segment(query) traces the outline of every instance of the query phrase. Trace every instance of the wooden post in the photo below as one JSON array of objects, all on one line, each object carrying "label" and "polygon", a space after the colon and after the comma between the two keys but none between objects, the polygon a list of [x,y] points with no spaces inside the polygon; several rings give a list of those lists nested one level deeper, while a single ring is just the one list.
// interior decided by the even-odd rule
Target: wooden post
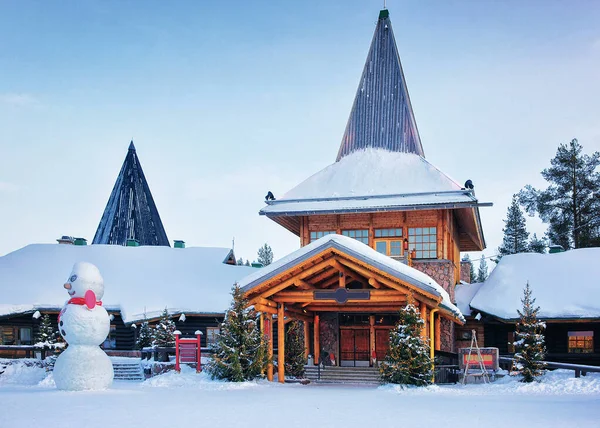
[{"label": "wooden post", "polygon": [[266,314],[266,333],[268,337],[268,356],[269,362],[267,366],[267,377],[268,381],[272,382],[273,380],[273,322],[273,318],[272,314]]},{"label": "wooden post", "polygon": [[320,345],[319,341],[320,331],[320,317],[317,313],[314,316],[314,362],[317,366],[320,362]]},{"label": "wooden post", "polygon": [[438,313],[435,317],[435,350],[441,350],[441,318],[439,314]]},{"label": "wooden post", "polygon": [[372,366],[374,364],[373,357],[375,354],[375,348],[376,344],[375,339],[375,317],[376,316],[373,315],[369,316],[370,332],[370,358]]},{"label": "wooden post", "polygon": [[304,355],[306,361],[310,352],[309,339],[310,339],[309,334],[309,324],[307,321],[303,321],[304,329],[304,348],[305,352]]},{"label": "wooden post", "polygon": [[346,276],[343,271],[342,273],[341,270],[338,274],[339,278],[339,287],[341,288],[345,288],[346,286]]},{"label": "wooden post", "polygon": [[280,303],[278,307],[278,360],[278,379],[279,383],[285,383],[285,324],[284,319],[285,313],[284,304]]},{"label": "wooden post", "polygon": [[424,323],[421,332],[421,336],[426,339],[427,335],[426,327],[427,321],[426,315],[427,309],[426,304],[423,302],[421,302],[420,307],[420,314],[422,319]]}]

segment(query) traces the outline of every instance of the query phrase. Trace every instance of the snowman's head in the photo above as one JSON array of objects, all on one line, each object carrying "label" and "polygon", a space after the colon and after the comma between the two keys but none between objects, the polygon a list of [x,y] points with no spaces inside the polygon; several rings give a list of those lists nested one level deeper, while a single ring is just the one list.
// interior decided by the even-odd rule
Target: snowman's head
[{"label": "snowman's head", "polygon": [[74,265],[68,280],[64,285],[64,287],[72,298],[77,297],[84,298],[86,291],[90,290],[94,292],[97,300],[101,300],[103,296],[104,290],[103,279],[97,267],[91,263],[85,262],[79,262]]}]

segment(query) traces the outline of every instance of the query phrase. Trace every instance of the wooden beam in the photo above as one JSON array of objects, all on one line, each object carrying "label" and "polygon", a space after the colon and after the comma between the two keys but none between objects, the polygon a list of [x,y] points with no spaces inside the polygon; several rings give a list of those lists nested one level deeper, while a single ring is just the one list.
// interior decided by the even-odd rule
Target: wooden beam
[{"label": "wooden beam", "polygon": [[256,311],[258,311],[271,314],[277,314],[277,310],[273,308],[258,304],[255,304],[254,307]]},{"label": "wooden beam", "polygon": [[381,284],[373,277],[370,277],[368,281],[369,285],[377,289],[379,289],[381,288]]},{"label": "wooden beam", "polygon": [[342,272],[340,272],[338,276],[339,286],[339,288],[346,288],[346,283],[347,275],[346,275]]},{"label": "wooden beam", "polygon": [[322,312],[371,312],[375,313],[384,312],[392,312],[396,313],[402,305],[394,305],[388,304],[386,305],[365,307],[363,306],[358,307],[338,306],[308,306],[312,310]]},{"label": "wooden beam", "polygon": [[277,303],[259,296],[253,299],[248,303],[251,305],[260,304],[264,306],[271,307],[276,309],[277,307]]},{"label": "wooden beam", "polygon": [[308,356],[310,352],[310,348],[309,344],[310,334],[309,323],[305,321],[303,322],[304,332],[304,356],[305,360],[308,360]]},{"label": "wooden beam", "polygon": [[267,377],[268,381],[273,382],[273,317],[271,314],[267,314],[265,318],[267,324],[266,331],[268,338],[268,358],[267,373]]},{"label": "wooden beam", "polygon": [[321,288],[328,288],[333,285],[336,284],[338,284],[338,272],[336,271],[335,275],[331,278],[325,281],[321,284]]},{"label": "wooden beam", "polygon": [[278,285],[268,288],[261,293],[260,296],[266,298],[290,286],[299,279],[302,280],[307,277],[321,270],[323,267],[332,265],[333,259],[329,259],[318,263],[310,268],[300,272],[298,276],[293,276]]},{"label": "wooden beam", "polygon": [[314,362],[317,366],[320,362],[320,318],[319,314],[315,314],[314,319]]},{"label": "wooden beam", "polygon": [[311,290],[316,288],[311,284],[303,280],[299,279],[297,279],[294,283],[295,286],[301,289],[307,290]]},{"label": "wooden beam", "polygon": [[285,383],[285,325],[282,321],[284,320],[285,312],[284,304],[280,304],[278,308],[278,373],[278,379],[279,383]]},{"label": "wooden beam", "polygon": [[328,268],[324,271],[319,273],[312,277],[307,278],[307,282],[308,281],[312,284],[317,284],[327,278],[331,277],[331,276],[336,274],[338,272],[334,269],[332,268]]},{"label": "wooden beam", "polygon": [[421,331],[421,336],[424,338],[428,337],[427,336],[427,332],[426,325],[427,319],[426,315],[427,309],[425,302],[421,302],[420,307],[420,316],[424,323],[422,328]]}]

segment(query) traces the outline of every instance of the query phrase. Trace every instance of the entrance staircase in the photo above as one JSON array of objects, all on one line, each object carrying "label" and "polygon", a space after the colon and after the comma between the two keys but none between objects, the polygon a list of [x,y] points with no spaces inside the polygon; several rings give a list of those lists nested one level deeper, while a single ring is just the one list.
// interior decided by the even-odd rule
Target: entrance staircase
[{"label": "entrance staircase", "polygon": [[318,383],[347,384],[368,384],[373,385],[380,384],[379,371],[376,367],[345,367],[331,366],[321,367],[319,376],[319,368],[316,366],[310,365],[312,366],[305,366],[305,376],[312,382]]},{"label": "entrance staircase", "polygon": [[139,381],[144,381],[145,379],[144,372],[142,367],[140,358],[116,357],[110,357],[111,361],[113,365],[114,373],[114,380]]}]

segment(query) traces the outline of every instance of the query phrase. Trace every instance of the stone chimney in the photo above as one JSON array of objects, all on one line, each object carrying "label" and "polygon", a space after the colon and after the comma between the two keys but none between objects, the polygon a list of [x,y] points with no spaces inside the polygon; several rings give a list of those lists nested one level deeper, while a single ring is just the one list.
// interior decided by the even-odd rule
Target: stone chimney
[{"label": "stone chimney", "polygon": [[470,276],[471,267],[472,263],[471,261],[467,259],[463,259],[460,263],[460,281],[466,282],[467,283],[471,283],[472,279]]}]

